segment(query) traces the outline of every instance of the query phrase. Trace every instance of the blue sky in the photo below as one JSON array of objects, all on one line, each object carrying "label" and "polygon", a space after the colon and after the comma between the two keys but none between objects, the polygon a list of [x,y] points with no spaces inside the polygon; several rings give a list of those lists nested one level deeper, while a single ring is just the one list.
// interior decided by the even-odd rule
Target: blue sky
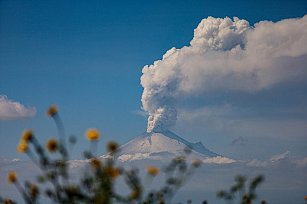
[{"label": "blue sky", "polygon": [[[21,132],[26,128],[32,128],[42,142],[56,135],[55,127],[51,120],[47,118],[45,112],[48,106],[53,103],[58,105],[68,134],[75,134],[79,140],[74,156],[79,157],[78,151],[88,147],[83,136],[85,130],[90,127],[95,127],[102,131],[102,140],[99,151],[103,152],[104,142],[113,139],[123,143],[146,130],[147,119],[138,113],[141,108],[141,97],[143,89],[140,83],[143,66],[152,64],[156,59],[161,59],[163,54],[172,47],[180,48],[188,44],[193,37],[193,31],[201,20],[210,16],[218,17],[235,16],[247,20],[251,25],[262,20],[278,21],[286,18],[303,17],[307,10],[307,4],[303,1],[217,1],[139,1],[58,1],[14,1],[2,0],[0,4],[0,94],[29,107],[35,107],[37,112],[34,117],[10,120],[0,120],[0,157],[21,157],[15,151]],[[248,117],[257,122],[239,126],[235,131],[226,124],[223,128],[212,126],[204,129],[202,124],[187,124],[183,119],[172,129],[181,136],[192,141],[200,140],[209,147],[217,152],[238,158],[251,157],[265,158],[288,150],[299,156],[306,156],[306,135],[303,127],[307,120],[306,107],[307,103],[306,90],[306,83],[294,84],[255,94],[246,94],[227,97],[227,94],[210,94],[207,103],[228,106],[240,107],[239,113],[227,115],[232,119]],[[240,136],[248,137],[248,145],[231,146],[231,141]],[[197,99],[189,104],[197,106]],[[225,117],[217,121],[225,123]],[[292,109],[289,113],[279,111]],[[288,133],[283,128],[288,125]],[[295,113],[292,107],[298,107]],[[267,119],[271,122],[263,124]]]}]

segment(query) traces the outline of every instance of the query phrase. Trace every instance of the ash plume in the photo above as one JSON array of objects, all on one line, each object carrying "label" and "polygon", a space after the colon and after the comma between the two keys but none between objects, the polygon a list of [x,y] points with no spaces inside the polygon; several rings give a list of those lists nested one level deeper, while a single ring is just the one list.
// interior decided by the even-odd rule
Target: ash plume
[{"label": "ash plume", "polygon": [[278,22],[262,21],[251,27],[246,20],[242,20],[236,17],[232,19],[228,18],[219,18],[209,17],[202,20],[194,31],[194,36],[189,45],[180,49],[172,48],[165,53],[161,60],[157,60],[151,65],[145,65],[142,71],[141,84],[144,89],[142,96],[142,102],[143,110],[149,114],[147,132],[158,131],[162,131],[168,129],[176,123],[177,117],[178,106],[184,98],[195,97],[203,98],[209,92],[213,92],[218,93],[223,91],[234,92],[243,92],[250,93],[272,88],[284,82],[306,79],[307,73],[307,15],[301,18],[289,19],[282,20]]}]

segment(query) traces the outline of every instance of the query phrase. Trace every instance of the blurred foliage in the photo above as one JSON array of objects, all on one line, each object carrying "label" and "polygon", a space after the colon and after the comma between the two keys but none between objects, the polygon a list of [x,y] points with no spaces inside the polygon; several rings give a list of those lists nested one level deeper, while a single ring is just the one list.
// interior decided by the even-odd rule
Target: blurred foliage
[{"label": "blurred foliage", "polygon": [[[231,186],[229,190],[222,190],[217,193],[217,197],[223,199],[228,202],[231,203],[237,199],[237,203],[244,204],[252,204],[255,199],[257,198],[256,189],[259,185],[261,183],[264,181],[264,176],[260,175],[259,175],[252,179],[249,183],[249,185],[247,185],[247,178],[244,176],[238,175],[240,176],[235,177],[235,181],[236,183],[232,186]],[[267,202],[263,200],[262,202],[261,200],[261,204],[265,204]]]}]

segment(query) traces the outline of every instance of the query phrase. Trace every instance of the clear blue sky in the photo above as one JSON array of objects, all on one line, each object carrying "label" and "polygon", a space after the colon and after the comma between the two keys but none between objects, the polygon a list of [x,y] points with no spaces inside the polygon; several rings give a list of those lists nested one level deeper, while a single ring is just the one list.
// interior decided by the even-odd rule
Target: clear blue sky
[{"label": "clear blue sky", "polygon": [[[1,0],[0,5],[0,94],[5,95],[10,99],[21,103],[28,107],[35,107],[37,111],[36,115],[31,118],[14,120],[0,120],[0,157],[20,157],[15,151],[21,132],[26,128],[32,128],[43,142],[56,134],[55,127],[51,120],[47,118],[45,112],[49,104],[57,103],[68,134],[72,133],[78,136],[79,142],[74,156],[79,157],[78,151],[87,147],[83,134],[88,127],[96,127],[103,133],[99,152],[103,152],[104,142],[111,139],[115,139],[121,143],[125,142],[146,130],[146,119],[135,113],[141,109],[141,100],[142,88],[140,84],[140,79],[142,67],[147,64],[152,64],[154,60],[160,59],[165,52],[172,47],[180,48],[184,45],[188,45],[193,36],[193,31],[201,20],[209,16],[219,17],[234,16],[248,20],[252,24],[262,20],[276,21],[287,18],[302,17],[307,11],[306,1],[229,1],[225,0],[217,1],[123,1],[45,1]],[[229,144],[230,139],[219,143],[217,139],[208,137],[199,140],[208,141],[208,145],[226,154],[231,154],[232,149],[222,151],[224,145]],[[196,141],[202,133],[198,132],[191,136],[192,132],[188,127],[177,127],[177,133],[189,139]],[[276,151],[292,148],[279,145]],[[306,104],[306,97],[299,102]],[[219,132],[211,132],[212,135],[219,135]],[[298,139],[293,145],[303,141]],[[298,151],[302,151],[303,146],[299,146]],[[276,142],[271,138],[270,143]]]}]

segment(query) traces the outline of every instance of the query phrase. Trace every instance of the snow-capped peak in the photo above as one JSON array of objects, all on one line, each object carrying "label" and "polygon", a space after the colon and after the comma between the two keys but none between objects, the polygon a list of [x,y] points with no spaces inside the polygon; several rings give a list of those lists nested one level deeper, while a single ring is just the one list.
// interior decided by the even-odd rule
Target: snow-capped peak
[{"label": "snow-capped peak", "polygon": [[[190,150],[189,158],[198,159],[205,161],[208,161],[208,158],[212,158],[217,157],[220,161],[224,161],[219,158],[229,159],[213,152],[206,148],[201,142],[193,143],[189,142],[170,131],[163,131],[159,132],[155,132],[145,133],[133,139],[120,147],[120,150],[116,158],[121,161],[128,161],[148,159],[159,160],[165,160],[172,159],[178,156],[182,156],[187,149]],[[226,161],[229,163],[230,159]],[[107,157],[105,155],[101,157]]]}]

